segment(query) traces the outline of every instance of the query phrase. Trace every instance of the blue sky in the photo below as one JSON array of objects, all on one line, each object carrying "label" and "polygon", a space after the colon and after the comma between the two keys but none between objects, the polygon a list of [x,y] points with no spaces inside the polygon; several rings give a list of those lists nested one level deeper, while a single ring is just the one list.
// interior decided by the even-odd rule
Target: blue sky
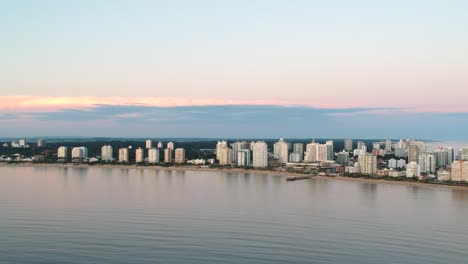
[{"label": "blue sky", "polygon": [[[231,117],[251,115],[236,124],[245,128],[245,136],[260,136],[267,131],[270,135],[308,137],[311,132],[325,136],[387,137],[389,133],[410,137],[465,139],[468,132],[465,126],[468,94],[468,31],[468,1],[400,1],[346,1],[342,0],[316,1],[269,1],[265,0],[233,1],[19,1],[0,2],[0,121],[5,135],[24,135],[34,133],[29,124],[43,125],[44,129],[37,131],[45,134],[68,133],[106,136],[96,128],[98,111],[115,111],[115,115],[135,106],[151,109],[151,115],[164,112],[180,119],[149,122],[136,118],[124,122],[120,119],[108,120],[107,125],[115,136],[130,136],[129,125],[138,126],[138,131],[152,130],[158,123],[165,127],[163,136],[191,136],[189,131],[196,131],[201,136],[232,136],[233,130]],[[207,115],[221,116],[215,120],[203,117],[204,126],[186,123],[180,116],[183,110],[176,106],[203,108]],[[286,120],[292,110],[299,121]],[[183,113],[190,118],[200,119],[200,114]],[[277,124],[278,134],[272,131],[273,124]],[[341,116],[328,115],[342,110]],[[290,124],[297,128],[291,131],[286,129]],[[442,129],[441,124],[457,129]],[[15,122],[5,120],[16,115]],[[96,107],[101,101],[107,107]]]}]

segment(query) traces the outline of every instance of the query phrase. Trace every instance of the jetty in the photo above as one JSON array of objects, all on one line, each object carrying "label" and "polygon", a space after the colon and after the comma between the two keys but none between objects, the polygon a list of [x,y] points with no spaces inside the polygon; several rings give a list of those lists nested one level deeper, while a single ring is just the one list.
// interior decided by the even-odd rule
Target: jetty
[{"label": "jetty", "polygon": [[288,181],[293,181],[300,180],[309,179],[315,177],[315,175],[308,175],[306,176],[291,176],[286,179]]}]

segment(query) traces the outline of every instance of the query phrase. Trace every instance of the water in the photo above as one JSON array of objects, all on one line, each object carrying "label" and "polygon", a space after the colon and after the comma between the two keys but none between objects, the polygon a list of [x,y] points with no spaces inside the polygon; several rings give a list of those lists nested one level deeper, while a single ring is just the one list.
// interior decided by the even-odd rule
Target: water
[{"label": "water", "polygon": [[259,263],[466,263],[468,255],[468,191],[447,188],[367,183],[321,179],[287,182],[282,177],[239,173],[178,171],[109,168],[90,168],[0,167],[0,263]]}]

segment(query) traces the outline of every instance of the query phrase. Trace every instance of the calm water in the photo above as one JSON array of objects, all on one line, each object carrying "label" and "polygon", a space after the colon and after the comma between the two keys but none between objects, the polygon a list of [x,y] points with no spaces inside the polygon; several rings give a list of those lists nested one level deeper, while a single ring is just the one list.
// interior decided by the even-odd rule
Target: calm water
[{"label": "calm water", "polygon": [[454,189],[365,183],[317,179],[288,183],[282,177],[237,173],[164,171],[132,169],[84,168],[22,168],[0,167],[0,263],[243,263],[468,263],[468,192]]}]

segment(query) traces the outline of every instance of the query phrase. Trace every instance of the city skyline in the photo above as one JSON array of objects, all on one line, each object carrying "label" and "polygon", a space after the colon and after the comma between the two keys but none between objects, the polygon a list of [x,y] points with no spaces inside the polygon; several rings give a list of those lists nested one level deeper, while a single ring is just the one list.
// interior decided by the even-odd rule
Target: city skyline
[{"label": "city skyline", "polygon": [[196,1],[142,1],[137,5],[130,1],[87,1],[71,4],[58,1],[33,1],[0,3],[0,55],[3,59],[0,63],[0,110],[1,136],[51,136],[70,135],[79,136],[148,137],[155,131],[162,137],[234,137],[236,129],[241,137],[421,138],[431,140],[465,140],[468,129],[468,108],[465,100],[468,96],[468,80],[465,73],[468,61],[468,37],[464,33],[468,18],[463,11],[468,8],[468,3],[461,1],[447,3],[436,1],[374,1],[358,4],[340,0],[324,1]]}]

